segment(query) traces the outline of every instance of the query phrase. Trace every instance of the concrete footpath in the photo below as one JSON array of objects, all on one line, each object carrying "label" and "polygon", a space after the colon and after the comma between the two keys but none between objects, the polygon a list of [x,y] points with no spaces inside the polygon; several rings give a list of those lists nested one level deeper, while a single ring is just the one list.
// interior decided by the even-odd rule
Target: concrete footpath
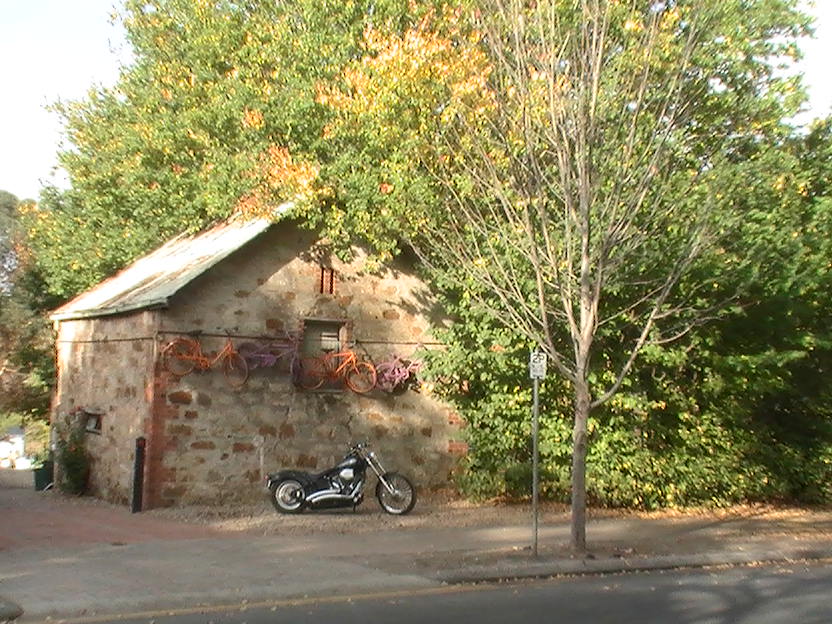
[{"label": "concrete footpath", "polygon": [[[539,532],[539,557],[532,558],[530,517],[516,508],[465,510],[472,518],[459,526],[448,526],[453,515],[428,503],[416,509],[413,523],[391,523],[370,500],[359,513],[304,514],[303,521],[313,528],[304,532],[282,515],[264,515],[269,530],[233,532],[147,514],[130,514],[126,509],[22,489],[3,488],[0,481],[0,621],[14,616],[11,610],[18,604],[24,612],[18,623],[57,619],[89,621],[108,614],[156,614],[197,607],[267,604],[300,599],[344,597],[402,591],[429,591],[447,584],[521,578],[767,562],[832,559],[832,511],[742,509],[732,513],[674,516],[627,516],[595,518],[588,525],[589,556],[577,558],[570,553],[568,517],[562,513],[545,515]],[[337,530],[324,532],[313,530],[317,520],[337,526]]]}]

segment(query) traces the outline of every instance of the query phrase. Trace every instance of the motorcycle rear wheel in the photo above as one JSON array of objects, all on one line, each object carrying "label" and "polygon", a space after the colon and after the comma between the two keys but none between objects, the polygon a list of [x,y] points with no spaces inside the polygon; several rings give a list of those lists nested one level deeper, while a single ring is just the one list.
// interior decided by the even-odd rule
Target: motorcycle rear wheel
[{"label": "motorcycle rear wheel", "polygon": [[298,481],[294,479],[284,479],[273,484],[270,489],[271,493],[271,500],[277,511],[281,513],[292,514],[300,513],[304,510],[306,502],[302,484]]},{"label": "motorcycle rear wheel", "polygon": [[380,480],[377,484],[376,491],[376,496],[382,509],[388,514],[397,515],[404,515],[410,512],[414,508],[416,501],[416,490],[412,483],[404,476],[395,472],[384,474],[384,480],[393,488],[394,492],[390,492]]}]

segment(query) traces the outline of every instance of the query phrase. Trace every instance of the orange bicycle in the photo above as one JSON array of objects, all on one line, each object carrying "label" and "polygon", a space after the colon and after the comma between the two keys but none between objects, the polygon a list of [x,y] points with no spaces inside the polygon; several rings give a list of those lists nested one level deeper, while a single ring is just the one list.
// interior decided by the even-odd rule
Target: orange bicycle
[{"label": "orange bicycle", "polygon": [[342,380],[351,391],[364,395],[375,387],[377,379],[376,368],[368,362],[359,359],[354,351],[348,350],[340,352],[329,353],[319,357],[309,357],[301,360],[301,372],[299,384],[303,389],[312,390],[319,388],[327,381],[333,381]]},{"label": "orange bicycle", "polygon": [[215,353],[204,353],[199,341],[193,338],[181,337],[174,339],[164,346],[162,350],[162,359],[164,367],[170,372],[179,377],[185,376],[194,370],[206,371],[213,367],[216,363],[221,362],[224,375],[228,383],[233,387],[238,388],[246,383],[248,376],[248,366],[246,361],[235,349],[229,337],[223,348]]}]

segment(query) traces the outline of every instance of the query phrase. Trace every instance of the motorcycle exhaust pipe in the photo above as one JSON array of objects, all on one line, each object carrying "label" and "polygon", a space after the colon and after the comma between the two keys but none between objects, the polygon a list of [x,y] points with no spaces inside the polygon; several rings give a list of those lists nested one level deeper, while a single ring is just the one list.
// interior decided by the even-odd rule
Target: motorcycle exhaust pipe
[{"label": "motorcycle exhaust pipe", "polygon": [[311,504],[324,500],[354,501],[361,490],[364,481],[356,481],[348,494],[341,494],[341,490],[335,489],[325,490],[313,493],[306,498],[307,502]]},{"label": "motorcycle exhaust pipe", "polygon": [[354,496],[338,494],[332,494],[318,493],[313,497],[309,497],[305,500],[311,504],[317,503],[323,501],[337,500],[340,501],[354,501],[355,497]]},{"label": "motorcycle exhaust pipe", "polygon": [[346,499],[351,499],[352,497],[340,493],[340,490],[336,490],[324,490],[316,492],[306,497],[306,501],[311,504],[312,504],[321,500]]}]

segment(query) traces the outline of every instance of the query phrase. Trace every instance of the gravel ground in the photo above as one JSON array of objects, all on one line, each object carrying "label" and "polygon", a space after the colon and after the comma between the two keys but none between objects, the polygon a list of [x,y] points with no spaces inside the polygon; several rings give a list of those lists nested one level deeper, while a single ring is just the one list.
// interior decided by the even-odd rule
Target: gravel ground
[{"label": "gravel ground", "polygon": [[[531,507],[529,502],[514,503],[498,500],[476,503],[447,494],[435,494],[421,497],[412,513],[403,517],[391,516],[382,512],[376,500],[368,497],[356,512],[349,510],[309,511],[296,515],[278,514],[266,498],[261,503],[223,507],[192,506],[148,511],[149,515],[206,525],[217,530],[231,532],[253,532],[266,535],[333,533],[364,533],[388,529],[459,527],[478,527],[522,525],[531,523]],[[588,512],[589,519],[620,518],[661,520],[666,523],[685,525],[715,522],[725,526],[726,534],[764,530],[766,535],[786,534],[800,536],[832,535],[832,509],[808,509],[767,505],[739,505],[722,509],[665,510],[654,512],[606,509],[593,509]],[[540,505],[540,525],[570,523],[569,505],[545,502]]]},{"label": "gravel ground", "polygon": [[[412,513],[403,517],[391,516],[382,512],[374,496],[368,496],[355,513],[351,510],[309,511],[296,515],[277,514],[264,492],[263,499],[257,503],[241,504],[230,503],[224,507],[206,506],[188,506],[146,511],[141,515],[196,524],[229,533],[248,532],[265,535],[312,535],[318,533],[364,533],[395,528],[487,527],[492,526],[521,525],[532,522],[529,502],[514,503],[498,500],[475,503],[446,492],[421,494]],[[769,505],[742,505],[721,509],[712,508],[641,512],[625,510],[591,509],[588,514],[590,519],[611,518],[651,519],[680,524],[708,521],[724,523],[735,531],[748,530],[753,520],[755,529],[764,526],[766,535],[787,534],[798,536],[832,535],[832,509],[785,507]],[[540,524],[568,524],[570,515],[568,505],[544,502],[540,508]],[[62,503],[77,506],[124,508],[90,497],[72,497],[51,491],[40,493],[47,497],[60,497]],[[0,487],[32,487],[31,471],[0,471]]]},{"label": "gravel ground", "polygon": [[[510,505],[493,502],[478,504],[445,495],[434,495],[418,499],[415,509],[406,516],[392,516],[383,512],[374,497],[368,497],[354,513],[352,509],[309,511],[297,515],[278,514],[266,497],[261,503],[223,507],[192,506],[153,510],[146,513],[157,517],[205,524],[215,529],[230,532],[254,532],[265,535],[332,533],[363,533],[395,528],[450,527],[467,527],[522,523],[530,520],[530,505]],[[568,520],[568,509],[562,505],[547,505],[544,514],[548,521]]]}]

